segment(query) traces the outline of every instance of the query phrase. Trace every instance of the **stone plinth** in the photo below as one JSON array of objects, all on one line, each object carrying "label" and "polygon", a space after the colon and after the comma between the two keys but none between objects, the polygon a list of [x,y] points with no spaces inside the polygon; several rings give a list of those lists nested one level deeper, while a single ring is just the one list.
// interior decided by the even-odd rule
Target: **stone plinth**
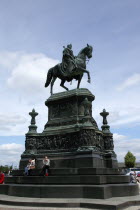
[{"label": "stone plinth", "polygon": [[122,175],[118,169],[108,168],[67,168],[51,169],[48,177],[42,177],[38,176],[40,172],[39,170],[32,170],[32,176],[27,177],[25,176],[19,176],[19,171],[13,171],[13,177],[5,177],[5,183],[4,187],[0,187],[0,194],[4,194],[8,195],[24,197],[49,198],[80,198],[105,199],[113,197],[136,195],[140,192],[137,184],[130,183],[130,177]]},{"label": "stone plinth", "polygon": [[40,168],[42,163],[42,158],[47,154],[51,160],[51,167],[56,168],[65,168],[69,167],[73,168],[82,167],[108,167],[110,168],[117,167],[117,163],[116,156],[113,150],[113,138],[111,133],[104,133],[103,131],[99,130],[97,124],[92,115],[92,103],[96,97],[87,89],[82,88],[55,94],[51,96],[46,100],[45,104],[48,108],[48,121],[46,124],[42,133],[32,133],[28,132],[26,135],[25,152],[22,154],[20,164],[20,169],[23,169],[27,163],[28,159],[33,155],[37,160],[37,167]]},{"label": "stone plinth", "polygon": [[74,89],[74,90],[62,93],[58,93],[53,95],[47,100],[46,100],[45,104],[48,108],[48,121],[45,126],[43,133],[52,135],[57,134],[75,132],[79,131],[82,127],[86,128],[97,129],[97,125],[95,121],[92,116],[92,102],[95,98],[95,96],[87,89]]},{"label": "stone plinth", "polygon": [[[116,156],[114,152],[113,136],[107,124],[106,114],[110,114],[104,110],[102,115],[103,117],[103,123],[102,130],[99,130],[97,124],[92,115],[92,103],[95,98],[89,90],[85,89],[76,89],[71,91],[55,94],[50,97],[45,103],[48,107],[48,120],[42,133],[37,133],[36,129],[29,127],[29,131],[26,135],[25,152],[21,155],[20,170],[13,170],[13,177],[5,177],[5,185],[0,185],[0,194],[24,197],[47,198],[69,198],[81,198],[104,199],[121,196],[130,196],[137,195],[139,191],[138,185],[130,183],[130,178],[124,175],[119,171]],[[48,177],[41,177],[42,159],[47,155],[51,161],[51,163]],[[28,161],[32,157],[36,158],[36,168],[31,171],[31,176],[24,177],[24,169]],[[35,126],[35,119],[36,111],[31,111],[31,125]]]}]

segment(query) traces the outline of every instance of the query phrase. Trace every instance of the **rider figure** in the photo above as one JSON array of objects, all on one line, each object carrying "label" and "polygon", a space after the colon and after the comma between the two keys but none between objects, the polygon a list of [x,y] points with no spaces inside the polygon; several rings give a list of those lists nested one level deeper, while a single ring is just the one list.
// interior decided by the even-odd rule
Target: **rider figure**
[{"label": "rider figure", "polygon": [[72,44],[68,44],[70,45],[67,45],[67,47],[64,47],[63,54],[62,63],[63,69],[66,69],[66,72],[71,73],[73,69],[77,68],[76,67],[75,58],[73,54],[72,48]]}]

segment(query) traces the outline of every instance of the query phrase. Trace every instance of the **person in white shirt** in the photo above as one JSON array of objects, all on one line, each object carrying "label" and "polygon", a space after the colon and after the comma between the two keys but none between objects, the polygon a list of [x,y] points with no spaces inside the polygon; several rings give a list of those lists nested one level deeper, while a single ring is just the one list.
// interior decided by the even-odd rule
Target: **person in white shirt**
[{"label": "person in white shirt", "polygon": [[24,174],[28,176],[32,175],[31,174],[31,170],[34,169],[35,169],[35,159],[29,159],[27,166],[26,165]]},{"label": "person in white shirt", "polygon": [[41,174],[45,175],[43,176],[48,176],[49,174],[50,160],[46,155],[45,158],[43,160],[43,167],[41,171]]}]

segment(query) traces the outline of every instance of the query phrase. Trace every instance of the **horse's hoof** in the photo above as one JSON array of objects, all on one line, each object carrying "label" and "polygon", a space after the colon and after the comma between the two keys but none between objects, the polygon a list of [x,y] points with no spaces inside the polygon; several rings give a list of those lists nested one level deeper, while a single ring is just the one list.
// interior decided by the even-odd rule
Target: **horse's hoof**
[{"label": "horse's hoof", "polygon": [[87,82],[90,83],[91,82],[89,78]]}]

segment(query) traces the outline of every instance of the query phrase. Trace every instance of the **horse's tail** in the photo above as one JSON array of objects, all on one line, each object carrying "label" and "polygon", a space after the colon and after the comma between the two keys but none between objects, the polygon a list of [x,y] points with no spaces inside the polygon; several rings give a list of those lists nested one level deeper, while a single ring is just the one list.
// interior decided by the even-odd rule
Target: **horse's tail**
[{"label": "horse's tail", "polygon": [[45,87],[48,87],[52,79],[53,73],[52,75],[53,69],[54,68],[50,68],[48,71],[47,77],[45,85]]}]

